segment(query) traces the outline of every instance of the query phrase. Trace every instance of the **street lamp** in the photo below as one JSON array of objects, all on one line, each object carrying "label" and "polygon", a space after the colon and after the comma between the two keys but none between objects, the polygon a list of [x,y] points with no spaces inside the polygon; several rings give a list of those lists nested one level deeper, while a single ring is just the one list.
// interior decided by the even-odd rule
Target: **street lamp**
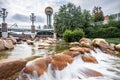
[{"label": "street lamp", "polygon": [[1,12],[0,10],[0,16],[3,20],[2,27],[2,36],[3,38],[7,38],[8,36],[7,27],[7,23],[5,23],[5,18],[7,17],[8,13],[5,8],[2,8]]},{"label": "street lamp", "polygon": [[31,12],[30,19],[32,23],[31,28],[31,37],[34,38],[35,36],[35,27],[34,22],[36,19],[36,17],[33,12],[32,14]]},{"label": "street lamp", "polygon": [[53,35],[55,39],[57,38],[56,27],[57,25],[55,16],[58,14],[56,12],[54,15],[54,35]]},{"label": "street lamp", "polygon": [[3,23],[5,23],[5,18],[7,17],[8,13],[5,8],[2,8],[2,11],[0,11],[0,17],[3,18]]},{"label": "street lamp", "polygon": [[32,25],[34,25],[34,21],[36,20],[36,17],[33,12],[32,14],[31,12],[30,19],[32,21]]}]

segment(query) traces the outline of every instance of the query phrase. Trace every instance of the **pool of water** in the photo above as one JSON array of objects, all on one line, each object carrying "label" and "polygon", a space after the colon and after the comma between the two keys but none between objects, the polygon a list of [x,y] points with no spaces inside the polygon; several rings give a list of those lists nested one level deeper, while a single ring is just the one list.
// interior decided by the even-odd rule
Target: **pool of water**
[{"label": "pool of water", "polygon": [[63,51],[69,48],[68,45],[58,44],[54,44],[50,47],[48,47],[44,49],[38,49],[38,44],[40,43],[36,43],[33,45],[28,45],[26,44],[28,43],[24,42],[21,44],[16,44],[14,49],[10,50],[8,50],[0,51],[0,59],[15,58],[23,58],[30,57],[32,55],[46,54],[49,53],[58,53]]}]

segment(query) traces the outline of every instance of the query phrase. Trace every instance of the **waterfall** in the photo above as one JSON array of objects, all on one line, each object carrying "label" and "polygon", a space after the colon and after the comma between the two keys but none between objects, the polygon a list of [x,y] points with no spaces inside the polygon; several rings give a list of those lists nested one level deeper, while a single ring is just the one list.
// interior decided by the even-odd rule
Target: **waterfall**
[{"label": "waterfall", "polygon": [[[79,56],[74,57],[74,61],[70,64],[67,64],[67,68],[66,66],[63,70],[58,71],[60,70],[52,70],[51,68],[51,64],[48,65],[48,68],[46,72],[39,77],[40,76],[38,76],[36,71],[33,71],[32,75],[28,74],[26,74],[26,75],[28,79],[24,79],[27,80],[115,80],[113,79],[118,80],[120,80],[120,72],[119,68],[114,68],[120,65],[113,65],[115,60],[116,60],[116,62],[120,63],[120,59],[117,57],[113,56],[103,53],[100,49],[96,48],[95,48],[93,52],[93,50],[89,53],[84,53],[91,56],[92,56],[96,58],[98,62],[98,64],[88,63],[84,62],[81,57],[82,55],[83,54],[77,55]],[[102,73],[103,76],[99,76],[95,77],[97,74],[94,73],[98,72]],[[33,60],[32,62],[28,62],[26,66],[31,65],[33,64]],[[17,79],[20,80],[25,80],[23,79]],[[113,72],[116,70],[118,72]],[[21,78],[21,75],[20,76]]]}]

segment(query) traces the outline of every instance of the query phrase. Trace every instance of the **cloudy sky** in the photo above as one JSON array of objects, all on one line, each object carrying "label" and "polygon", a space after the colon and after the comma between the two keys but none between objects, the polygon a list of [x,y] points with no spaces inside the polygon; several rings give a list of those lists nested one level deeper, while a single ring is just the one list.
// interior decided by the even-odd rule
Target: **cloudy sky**
[{"label": "cloudy sky", "polygon": [[[104,13],[104,15],[115,13],[116,13],[120,12],[120,0],[0,0],[0,9],[2,8],[6,8],[9,13],[7,18],[6,21],[6,22],[11,24],[15,23],[23,25],[29,25],[31,24],[30,21],[29,17],[31,13],[36,13],[34,14],[38,17],[37,18],[35,23],[38,25],[42,25],[41,26],[46,24],[46,16],[44,12],[45,7],[50,6],[53,8],[54,12],[53,14],[58,11],[58,9],[64,4],[68,4],[66,3],[71,2],[78,6],[79,5],[80,5],[82,9],[86,9],[92,11],[94,6],[101,6]],[[0,24],[2,21],[2,19],[0,19]]]}]

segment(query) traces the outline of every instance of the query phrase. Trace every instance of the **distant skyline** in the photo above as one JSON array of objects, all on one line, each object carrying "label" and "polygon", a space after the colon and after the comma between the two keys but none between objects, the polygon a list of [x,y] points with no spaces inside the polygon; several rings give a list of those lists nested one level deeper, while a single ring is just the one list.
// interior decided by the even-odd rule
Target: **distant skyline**
[{"label": "distant skyline", "polygon": [[[6,20],[7,23],[11,23],[11,24],[15,23],[20,24],[29,25],[31,24],[30,17],[28,17],[32,14],[30,13],[35,13],[35,14],[37,17],[37,19],[35,23],[36,25],[40,25],[42,26],[47,24],[46,19],[46,15],[44,11],[44,10],[47,6],[51,6],[52,7],[54,12],[53,14],[59,10],[60,6],[64,5],[62,4],[67,4],[69,2],[73,3],[77,6],[81,5],[82,10],[87,9],[85,10],[90,10],[92,13],[92,11],[94,7],[94,6],[98,6],[102,7],[102,9],[104,13],[104,15],[108,15],[120,12],[120,0],[0,0],[0,9],[2,8],[6,8],[9,13],[8,12],[8,16]],[[2,21],[2,19],[0,19],[0,24]]]}]

